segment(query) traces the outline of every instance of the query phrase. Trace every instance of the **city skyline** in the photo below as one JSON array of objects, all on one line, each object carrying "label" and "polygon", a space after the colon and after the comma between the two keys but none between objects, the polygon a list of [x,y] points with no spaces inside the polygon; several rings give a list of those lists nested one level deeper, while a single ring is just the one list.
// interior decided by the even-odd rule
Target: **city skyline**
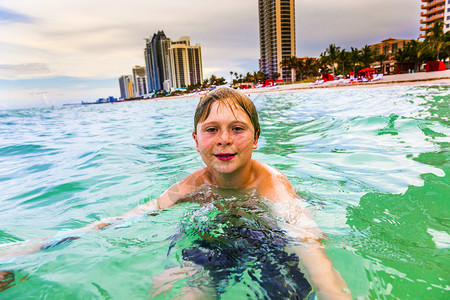
[{"label": "city skyline", "polygon": [[[120,1],[69,1],[59,2],[43,0],[38,3],[30,0],[0,1],[0,55],[0,108],[7,108],[72,103],[109,96],[119,96],[120,92],[117,83],[117,78],[124,74],[129,74],[134,65],[145,65],[143,51],[146,39],[159,30],[163,30],[175,40],[187,35],[202,47],[204,78],[212,74],[229,79],[229,71],[241,73],[258,70],[259,45],[257,1],[183,1],[168,1],[164,2],[130,0],[125,7]],[[389,37],[415,39],[419,36],[421,1],[401,0],[394,1],[381,0],[374,3],[365,1],[359,2],[344,0],[337,1],[329,0],[318,3],[302,0],[296,0],[296,24],[297,56],[318,56],[331,42],[345,49],[376,43]]]}]

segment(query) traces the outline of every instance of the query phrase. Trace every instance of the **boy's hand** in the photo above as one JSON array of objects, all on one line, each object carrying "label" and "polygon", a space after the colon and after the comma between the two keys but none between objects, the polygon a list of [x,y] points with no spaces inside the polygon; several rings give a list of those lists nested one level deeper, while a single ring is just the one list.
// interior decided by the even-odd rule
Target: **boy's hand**
[{"label": "boy's hand", "polygon": [[0,292],[1,292],[5,290],[14,286],[13,282],[15,281],[14,272],[10,270],[6,271],[4,271],[0,270]]}]

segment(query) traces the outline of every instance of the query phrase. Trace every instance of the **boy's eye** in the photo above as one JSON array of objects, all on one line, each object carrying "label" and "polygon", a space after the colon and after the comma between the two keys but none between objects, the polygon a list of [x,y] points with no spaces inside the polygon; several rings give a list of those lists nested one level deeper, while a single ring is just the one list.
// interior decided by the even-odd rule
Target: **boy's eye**
[{"label": "boy's eye", "polygon": [[245,129],[242,127],[234,127],[233,130],[237,131],[241,131]]},{"label": "boy's eye", "polygon": [[215,132],[216,130],[216,128],[207,128],[206,131],[209,132]]}]

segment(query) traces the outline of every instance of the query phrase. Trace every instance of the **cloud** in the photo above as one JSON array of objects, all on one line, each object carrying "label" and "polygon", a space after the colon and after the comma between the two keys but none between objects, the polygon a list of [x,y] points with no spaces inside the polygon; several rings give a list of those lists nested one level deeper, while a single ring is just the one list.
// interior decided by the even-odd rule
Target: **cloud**
[{"label": "cloud", "polygon": [[0,64],[0,78],[7,79],[27,78],[31,76],[36,76],[41,77],[41,76],[50,74],[51,72],[47,64],[41,63],[26,63],[20,64],[15,65],[11,64]]},{"label": "cloud", "polygon": [[[10,9],[16,9],[35,18],[34,24],[0,28],[4,34],[0,38],[0,42],[11,44],[13,55],[3,61],[0,57],[0,64],[11,63],[22,64],[32,57],[47,64],[56,75],[67,76],[117,77],[131,72],[131,67],[136,64],[144,65],[143,49],[146,45],[143,39],[162,29],[171,38],[175,40],[182,36],[190,35],[192,43],[201,43],[205,67],[216,69],[237,64],[232,61],[237,58],[246,57],[257,66],[258,52],[258,36],[257,3],[232,0],[226,2],[220,1],[167,1],[163,3],[156,1],[130,1],[125,7],[122,1],[56,1],[42,0],[38,5],[35,1],[23,0],[16,3],[8,3]],[[18,53],[25,47],[31,50],[26,53]]]},{"label": "cloud", "polygon": [[390,37],[396,38],[417,39],[419,35],[420,1],[400,0],[393,1],[389,0],[365,1],[341,0],[316,1],[296,0],[297,55],[301,56],[318,56],[328,45],[333,43],[347,49],[352,47],[360,48],[367,44],[373,44]]},{"label": "cloud", "polygon": [[[201,43],[204,72],[204,78],[212,74],[229,78],[229,71],[244,73],[257,70],[259,54],[258,1],[223,0],[129,0],[125,2],[116,0],[66,0],[62,1],[46,0],[0,0],[0,67],[0,78],[17,79],[31,79],[51,77],[105,79],[116,81],[119,76],[130,73],[133,65],[144,65],[144,38],[150,37],[159,30],[164,30],[167,36],[175,40],[183,36],[190,36],[192,44]],[[357,1],[353,0],[324,0],[320,1],[296,0],[296,35],[298,56],[318,56],[331,42],[348,50],[351,46],[360,48],[366,44],[376,43],[388,37],[413,39],[419,36],[420,1],[398,0]]]}]

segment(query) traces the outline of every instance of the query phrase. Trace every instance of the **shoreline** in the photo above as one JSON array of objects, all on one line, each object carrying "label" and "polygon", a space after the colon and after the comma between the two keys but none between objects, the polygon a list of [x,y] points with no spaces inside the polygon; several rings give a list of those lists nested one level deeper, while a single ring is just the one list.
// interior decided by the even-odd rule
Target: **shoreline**
[{"label": "shoreline", "polygon": [[276,88],[271,87],[243,90],[246,93],[252,94],[253,93],[271,93],[273,92],[278,93],[293,92],[303,90],[331,88],[362,88],[379,87],[395,85],[418,85],[425,83],[446,84],[450,85],[450,70],[443,71],[424,73],[426,72],[391,75],[385,75],[381,80],[370,82],[365,82],[351,84],[334,81],[330,81],[322,84],[314,85],[310,83],[302,83],[281,85]]},{"label": "shoreline", "polygon": [[[450,85],[450,69],[444,71],[411,73],[394,75],[386,75],[380,80],[372,82],[360,82],[351,84],[337,81],[330,81],[320,84],[315,85],[311,83],[291,83],[267,87],[243,89],[240,91],[249,96],[253,94],[261,94],[265,93],[270,94],[293,93],[306,90],[319,89],[352,88],[370,88],[397,85],[416,85],[429,84]],[[134,99],[103,103],[88,103],[91,104],[96,104],[121,103],[135,101],[162,101],[176,99],[184,99],[199,98],[203,96],[202,94],[184,94],[182,95],[154,98]],[[79,105],[77,104],[63,104],[66,105]]]},{"label": "shoreline", "polygon": [[[444,71],[411,73],[394,75],[386,75],[380,80],[372,82],[358,83],[351,84],[334,81],[330,81],[322,84],[314,85],[311,83],[302,83],[286,84],[270,87],[254,88],[244,89],[239,91],[249,95],[254,94],[268,93],[271,94],[295,92],[305,90],[333,88],[367,88],[388,86],[395,85],[408,85],[435,84],[450,85],[450,70],[446,70]],[[165,100],[185,98],[195,98],[202,97],[202,95],[181,95],[177,96],[172,96],[150,99],[143,99],[146,100]]]}]

